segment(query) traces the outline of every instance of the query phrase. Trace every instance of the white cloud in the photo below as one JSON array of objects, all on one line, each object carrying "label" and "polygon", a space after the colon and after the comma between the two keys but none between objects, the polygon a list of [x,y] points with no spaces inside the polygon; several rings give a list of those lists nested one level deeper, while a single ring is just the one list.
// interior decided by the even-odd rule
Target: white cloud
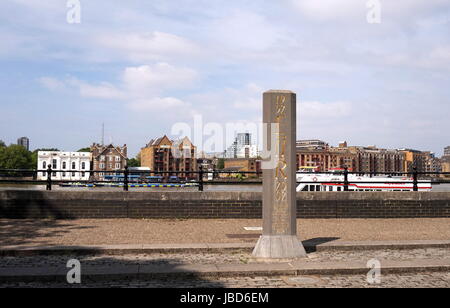
[{"label": "white cloud", "polygon": [[[366,16],[370,9],[367,6],[370,0],[288,0],[297,11],[303,15],[313,19],[322,21],[327,20],[329,21],[354,22],[366,21]],[[379,0],[381,7],[381,12],[383,16],[391,20],[399,18],[408,18],[412,22],[416,21],[416,17],[426,15],[448,5],[448,0],[430,0],[426,1],[420,0],[397,0],[393,1]],[[382,22],[388,20],[383,18]]]},{"label": "white cloud", "polygon": [[103,82],[99,85],[93,85],[82,83],[84,84],[80,84],[80,92],[81,96],[85,97],[105,99],[121,99],[125,97],[124,93],[117,89],[112,85],[108,83]]},{"label": "white cloud", "polygon": [[248,110],[252,110],[256,111],[258,110],[262,110],[262,94],[264,91],[264,89],[254,83],[248,83],[245,88],[241,89],[228,89],[227,93],[232,94],[227,96],[231,98],[233,107],[237,109]]},{"label": "white cloud", "polygon": [[351,17],[355,16],[359,13],[364,19],[367,13],[366,4],[368,0],[319,0],[321,1],[313,0],[291,0],[291,2],[296,9],[301,13],[311,18],[320,20],[329,19],[327,20],[336,19],[341,19],[344,17]]},{"label": "white cloud", "polygon": [[308,101],[300,101],[297,113],[303,120],[310,121],[314,121],[332,118],[343,118],[351,115],[352,107],[352,103],[339,101],[337,102],[330,102]]},{"label": "white cloud", "polygon": [[40,77],[42,78],[38,78],[38,82],[43,86],[48,89],[53,91],[58,90],[64,89],[65,87],[65,83],[57,79],[50,77]]},{"label": "white cloud", "polygon": [[167,89],[173,89],[188,88],[195,82],[198,77],[197,71],[188,68],[180,67],[180,68],[172,66],[166,63],[161,62],[152,66],[146,65],[135,67],[127,67],[124,72],[122,77],[123,81],[123,85],[126,90],[134,96],[139,96],[146,95],[150,92],[157,93]]},{"label": "white cloud", "polygon": [[97,84],[93,84],[74,78],[69,78],[63,81],[49,77],[43,77],[38,80],[45,87],[52,90],[61,89],[67,86],[77,89],[81,97],[101,99],[109,99],[124,101],[126,106],[135,111],[150,111],[153,109],[161,109],[187,107],[189,105],[182,100],[169,96],[165,97],[163,92],[176,89],[189,87],[197,79],[198,75],[196,71],[188,68],[180,68],[172,66],[166,63],[158,63],[152,66],[148,65],[125,68],[121,76],[120,82],[116,85],[106,82],[101,82]]},{"label": "white cloud", "polygon": [[107,99],[111,99],[118,100],[126,98],[126,93],[125,93],[113,85],[109,83],[105,82],[101,82],[98,84],[91,84],[87,82],[80,80],[76,78],[70,77],[63,81],[59,81],[66,86],[69,86],[78,90],[81,97],[90,98]]},{"label": "white cloud", "polygon": [[232,15],[223,17],[213,22],[210,28],[211,40],[216,41],[219,47],[224,47],[225,46],[233,50],[240,50],[240,52],[251,51],[257,51],[266,50],[274,45],[274,43],[278,40],[280,35],[276,28],[268,22],[264,16],[251,12],[237,10]]},{"label": "white cloud", "polygon": [[137,111],[151,111],[165,109],[185,107],[188,105],[181,100],[176,98],[170,97],[163,97],[165,98],[156,97],[156,98],[137,100],[131,102],[128,105],[132,110]]},{"label": "white cloud", "polygon": [[136,33],[114,34],[109,33],[99,36],[94,39],[94,43],[95,43],[110,50],[125,54],[128,59],[137,62],[158,60],[159,61],[179,56],[185,57],[197,55],[201,50],[192,42],[180,36],[162,32],[155,31],[150,33]]}]

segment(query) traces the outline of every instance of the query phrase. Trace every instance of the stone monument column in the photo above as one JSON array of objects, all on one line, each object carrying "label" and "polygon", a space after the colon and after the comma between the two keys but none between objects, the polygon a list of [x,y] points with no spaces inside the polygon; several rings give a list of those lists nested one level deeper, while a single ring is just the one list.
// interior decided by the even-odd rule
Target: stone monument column
[{"label": "stone monument column", "polygon": [[263,174],[263,232],[253,252],[253,256],[259,258],[272,258],[279,259],[306,257],[305,249],[297,237],[296,218],[296,100],[296,94],[290,91],[272,91],[263,93],[264,152],[262,164]]}]

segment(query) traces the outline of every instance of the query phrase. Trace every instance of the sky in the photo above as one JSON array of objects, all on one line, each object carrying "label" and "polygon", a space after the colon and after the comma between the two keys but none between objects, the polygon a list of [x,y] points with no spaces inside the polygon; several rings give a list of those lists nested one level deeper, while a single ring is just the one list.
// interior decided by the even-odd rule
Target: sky
[{"label": "sky", "polygon": [[[88,0],[1,0],[0,6],[0,140],[13,144],[21,136],[29,136],[32,149],[49,147],[69,151],[75,151],[101,141],[102,122],[105,126],[105,143],[127,144],[130,157],[134,156],[149,140],[166,134],[172,137],[176,123],[185,123],[193,127],[194,119],[201,117],[203,123],[217,123],[223,127],[228,123],[260,123],[262,119],[262,92],[272,89],[287,89],[297,93],[297,139],[322,139],[333,145],[345,140],[351,145],[374,145],[384,148],[409,148],[434,151],[439,157],[450,143],[450,2],[446,0],[380,0],[380,23],[369,23],[367,17],[371,10],[367,0],[154,0],[150,1]],[[68,23],[68,13],[74,12],[67,2],[80,2],[80,23]],[[234,137],[226,135],[225,146]]]}]

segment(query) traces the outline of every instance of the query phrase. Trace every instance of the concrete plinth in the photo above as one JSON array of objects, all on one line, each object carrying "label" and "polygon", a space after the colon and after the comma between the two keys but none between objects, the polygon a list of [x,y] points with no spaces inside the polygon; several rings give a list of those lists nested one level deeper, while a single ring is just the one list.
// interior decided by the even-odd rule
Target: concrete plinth
[{"label": "concrete plinth", "polygon": [[293,259],[307,256],[306,255],[306,252],[303,246],[295,235],[278,235],[274,236],[270,235],[262,235],[253,251],[253,256],[260,258],[283,259]]}]

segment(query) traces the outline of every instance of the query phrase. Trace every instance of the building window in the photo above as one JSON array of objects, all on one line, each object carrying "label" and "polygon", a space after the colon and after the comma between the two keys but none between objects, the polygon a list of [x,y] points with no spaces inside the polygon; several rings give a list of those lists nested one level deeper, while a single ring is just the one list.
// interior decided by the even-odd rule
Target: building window
[{"label": "building window", "polygon": [[66,173],[64,171],[62,174],[62,177],[66,177]]},{"label": "building window", "polygon": [[86,164],[85,162],[82,162],[81,167],[82,170],[85,170]]},{"label": "building window", "polygon": [[74,162],[72,162],[72,168],[73,170],[76,169],[76,163]]},{"label": "building window", "polygon": [[42,165],[44,170],[45,169],[47,168],[47,164],[45,160]]},{"label": "building window", "polygon": [[121,164],[120,163],[116,163],[115,166],[116,169],[120,169],[121,168]]},{"label": "building window", "polygon": [[103,161],[105,161],[105,157],[103,154],[101,157],[100,155],[100,160]]},{"label": "building window", "polygon": [[105,164],[104,163],[100,163],[100,168],[103,169],[105,168]]},{"label": "building window", "polygon": [[120,156],[116,156],[115,159],[116,157],[116,162],[120,162]]},{"label": "building window", "polygon": [[62,169],[66,169],[67,166],[65,165],[67,165],[66,162],[63,162],[62,165]]},{"label": "building window", "polygon": [[57,161],[58,160],[54,159],[52,161],[52,167],[53,169],[57,169]]},{"label": "building window", "polygon": [[75,172],[72,172],[72,177],[75,177]]}]

